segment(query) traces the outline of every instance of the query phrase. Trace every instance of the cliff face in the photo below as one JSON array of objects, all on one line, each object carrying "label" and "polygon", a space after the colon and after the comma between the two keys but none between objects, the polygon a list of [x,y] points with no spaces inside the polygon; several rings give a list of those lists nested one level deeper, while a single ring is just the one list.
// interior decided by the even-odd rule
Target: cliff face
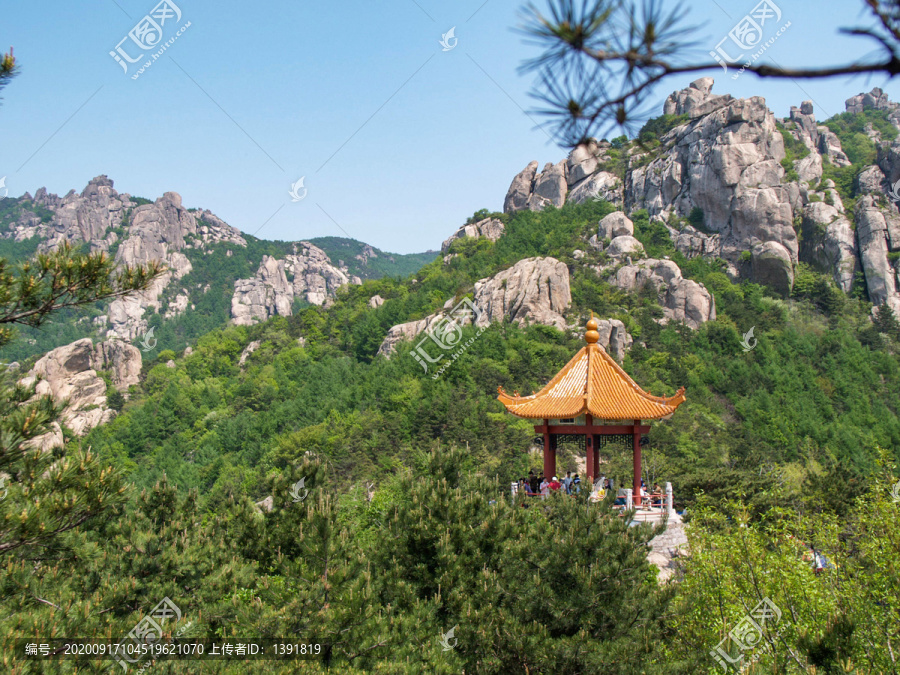
[{"label": "cliff face", "polygon": [[[134,340],[148,331],[148,312],[159,312],[166,303],[165,318],[172,319],[191,307],[189,291],[176,284],[194,269],[187,253],[213,254],[211,245],[219,243],[246,249],[247,242],[240,232],[207,210],[186,209],[178,192],[168,192],[152,203],[116,191],[112,180],[104,175],[93,179],[79,195],[72,190],[62,198],[42,188],[32,197],[26,194],[21,200],[18,216],[0,235],[20,241],[40,237],[39,250],[50,250],[64,242],[89,245],[91,251],[108,251],[120,265],[138,265],[156,261],[164,263],[168,270],[145,292],[112,301],[100,321],[106,337]],[[265,256],[254,278],[239,280],[235,285],[231,318],[236,323],[250,323],[276,315],[288,315],[295,296],[320,306],[333,296],[340,285],[360,280],[348,276],[344,267],[335,266],[324,251],[306,242],[297,242],[293,254],[273,263]],[[374,249],[367,246],[366,255],[375,257]]]},{"label": "cliff face", "polygon": [[[108,340],[94,345],[90,339],[82,339],[68,345],[52,350],[36,362],[34,366],[20,382],[25,385],[36,384],[35,395],[49,395],[58,403],[67,401],[61,419],[76,435],[83,435],[95,427],[111,420],[117,413],[107,405],[107,383],[99,376],[97,371],[106,371],[115,389],[124,392],[130,386],[139,383],[142,364],[141,352],[131,345],[119,340]],[[45,450],[63,444],[61,429],[57,425],[54,431],[39,438],[35,444]]]},{"label": "cliff face", "polygon": [[478,326],[486,326],[493,322],[508,320],[520,323],[537,323],[565,328],[565,321],[563,314],[571,302],[570,279],[568,267],[554,257],[522,259],[509,269],[475,283],[472,304],[478,310],[474,316],[465,315],[455,316],[452,310],[456,304],[455,297],[449,300],[442,311],[419,320],[393,326],[388,333],[379,350],[379,354],[390,355],[401,340],[411,338],[448,318],[463,326],[473,322]]},{"label": "cliff face", "polygon": [[[760,96],[742,99],[712,93],[713,78],[702,78],[667,98],[663,112],[678,124],[660,135],[657,146],[626,145],[623,172],[619,177],[605,170],[612,151],[607,141],[593,142],[575,148],[564,163],[548,164],[540,174],[534,161],[513,179],[504,203],[504,211],[537,210],[598,197],[622,206],[626,214],[645,208],[653,220],[666,224],[678,250],[690,258],[698,255],[725,259],[732,279],[748,278],[788,294],[798,261],[830,274],[842,291],[850,292],[857,270],[864,273],[870,300],[877,305],[887,303],[900,312],[900,280],[897,261],[888,255],[900,251],[900,212],[891,196],[892,187],[900,178],[900,140],[891,141],[869,124],[866,133],[878,149],[876,164],[860,167],[853,189],[856,205],[848,214],[832,181],[822,181],[824,167],[845,168],[852,164],[837,135],[816,120],[812,101],[793,108],[787,118],[777,119]],[[858,114],[871,110],[884,111],[887,121],[900,130],[900,107],[877,88],[846,100],[846,112]],[[695,227],[684,222],[690,216]],[[785,142],[794,147],[789,154]]]},{"label": "cliff face", "polygon": [[315,305],[324,305],[336,292],[340,286],[349,283],[361,284],[360,278],[350,277],[341,269],[333,265],[324,251],[307,242],[300,242],[294,245],[294,253],[281,259],[265,256],[254,278],[236,280],[231,312],[233,324],[248,325],[276,316],[291,316],[294,299],[300,299]]}]

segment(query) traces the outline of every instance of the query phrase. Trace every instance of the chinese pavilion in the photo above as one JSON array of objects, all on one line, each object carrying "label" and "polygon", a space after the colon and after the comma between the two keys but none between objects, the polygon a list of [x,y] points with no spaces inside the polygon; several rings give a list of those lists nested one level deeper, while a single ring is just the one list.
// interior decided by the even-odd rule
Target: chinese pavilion
[{"label": "chinese pavilion", "polygon": [[641,458],[641,434],[649,432],[650,427],[641,424],[643,420],[668,419],[685,400],[683,387],[670,398],[653,396],[640,388],[598,342],[599,337],[597,320],[591,318],[586,324],[585,345],[542,390],[530,396],[507,395],[500,386],[498,398],[510,413],[522,418],[542,420],[533,429],[543,437],[544,476],[556,476],[556,452],[558,435],[584,435],[587,460],[587,472],[590,486],[599,476],[599,452],[603,437],[628,435],[632,438],[633,466],[633,496],[635,507],[640,504]]}]

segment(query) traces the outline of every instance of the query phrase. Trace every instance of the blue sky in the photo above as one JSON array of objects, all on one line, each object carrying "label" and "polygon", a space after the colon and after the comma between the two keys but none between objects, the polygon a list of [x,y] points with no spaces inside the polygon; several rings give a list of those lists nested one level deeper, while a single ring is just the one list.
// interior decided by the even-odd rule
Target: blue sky
[{"label": "blue sky", "polygon": [[[537,52],[514,28],[521,23],[523,0],[392,0],[382,3],[347,1],[335,3],[174,0],[183,16],[162,26],[167,40],[188,21],[192,25],[135,81],[108,55],[158,0],[96,0],[84,3],[54,1],[7,4],[0,15],[0,46],[13,45],[22,73],[4,90],[0,116],[0,176],[6,175],[11,196],[44,187],[61,195],[102,173],[111,176],[118,190],[153,199],[170,190],[181,193],[186,206],[208,208],[235,227],[263,238],[293,240],[322,236],[350,236],[389,251],[405,253],[434,248],[478,208],[500,209],[511,178],[531,160],[556,162],[567,154],[523,110],[533,110],[530,76],[517,74],[517,66]],[[865,41],[836,35],[836,26],[860,23],[862,2],[852,0],[776,1],[790,27],[767,52],[779,65],[825,65],[860,55],[873,48]],[[878,85],[900,100],[900,88],[881,77],[817,82],[763,81],[747,74],[734,81],[717,71],[714,91],[739,96],[762,95],[778,117],[809,97],[820,120],[843,111],[845,98]],[[697,0],[684,3],[690,21],[703,25],[697,35],[704,55],[755,3]],[[307,197],[292,203],[288,190],[303,175]],[[453,26],[459,43],[444,52],[439,40]],[[692,78],[664,82],[658,102]],[[137,49],[129,39],[122,47],[132,57]]]}]

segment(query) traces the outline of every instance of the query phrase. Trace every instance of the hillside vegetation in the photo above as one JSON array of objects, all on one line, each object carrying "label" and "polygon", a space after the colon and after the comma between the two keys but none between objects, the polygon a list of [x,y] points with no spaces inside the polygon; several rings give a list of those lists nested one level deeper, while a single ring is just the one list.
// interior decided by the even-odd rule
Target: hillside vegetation
[{"label": "hillside vegetation", "polygon": [[[53,564],[32,565],[45,549],[26,550],[11,561],[1,583],[7,617],[0,622],[4,634],[125,635],[158,598],[171,597],[184,614],[178,627],[188,638],[297,636],[327,644],[320,658],[310,662],[217,664],[213,673],[601,672],[612,664],[617,674],[715,672],[709,652],[764,597],[784,612],[778,644],[756,647],[760,672],[788,672],[801,664],[828,672],[851,659],[860,673],[888,672],[899,590],[896,575],[898,512],[890,498],[891,468],[900,439],[896,392],[900,389],[899,331],[887,320],[874,331],[864,302],[832,293],[830,282],[806,269],[799,276],[794,299],[777,299],[755,284],[732,285],[717,262],[678,258],[665,229],[636,214],[635,233],[652,255],[670,255],[717,296],[718,318],[695,331],[652,321],[662,312],[652,294],[615,291],[571,255],[611,206],[593,202],[512,215],[500,241],[460,240],[448,265],[436,260],[405,281],[385,278],[345,289],[330,309],[312,307],[258,326],[217,329],[200,338],[188,356],[162,351],[115,421],[69,443],[68,457],[90,448],[124,485],[108,516],[60,536],[52,546]],[[684,384],[689,399],[671,420],[654,424],[644,462],[648,480],[673,481],[679,508],[689,506],[691,550],[675,585],[660,586],[644,545],[659,531],[613,515],[609,504],[556,496],[538,508],[509,500],[508,484],[540,461],[526,452],[534,433],[530,425],[507,414],[495,399],[496,386],[526,391],[544,384],[582,344],[581,327],[570,333],[543,326],[493,325],[437,380],[422,372],[405,345],[389,360],[375,354],[387,326],[426,314],[471,291],[474,282],[523,258],[551,254],[573,264],[573,319],[595,313],[624,320],[636,341],[623,366],[647,390],[666,395]],[[607,448],[607,473],[623,481],[630,473],[630,453]],[[805,557],[810,545],[827,552],[833,568],[817,577]],[[167,673],[195,673],[196,663],[167,662]],[[751,326],[760,342],[748,353],[739,344]],[[575,468],[573,447],[562,447],[561,467]],[[254,339],[261,345],[239,365],[243,350]],[[449,652],[440,640],[453,627],[455,637]],[[376,310],[367,301],[376,293],[386,299]],[[294,498],[300,478],[309,492]],[[34,600],[47,597],[66,612]]]},{"label": "hillside vegetation", "polygon": [[[610,206],[592,203],[513,215],[501,240],[461,240],[451,249],[459,254],[447,264],[437,260],[406,281],[382,279],[344,290],[330,309],[309,307],[294,316],[253,327],[231,327],[209,333],[171,369],[164,363],[177,355],[167,350],[146,367],[148,376],[118,419],[82,441],[133,470],[138,485],[149,486],[166,474],[181,489],[197,488],[210,504],[219,504],[232,493],[264,498],[266,474],[282,470],[311,451],[329,462],[334,480],[344,483],[376,479],[407,464],[412,452],[434,446],[467,445],[480,466],[505,482],[527,471],[530,459],[523,453],[533,433],[529,424],[506,414],[495,398],[497,387],[528,392],[546,383],[582,345],[581,330],[566,334],[550,327],[494,324],[437,380],[425,374],[403,346],[390,360],[374,356],[389,326],[426,315],[471,291],[473,283],[526,256],[554,255],[573,264],[570,253]],[[732,284],[714,261],[680,259],[664,229],[637,214],[635,231],[652,255],[668,254],[682,265],[685,275],[702,282],[716,295],[718,319],[695,330],[654,322],[662,313],[652,296],[624,293],[601,282],[587,265],[573,265],[573,317],[595,314],[622,320],[636,340],[624,367],[648,391],[667,395],[686,385],[688,402],[671,421],[654,425],[650,438],[651,479],[673,480],[679,500],[687,504],[698,490],[732,492],[737,487],[765,504],[759,485],[786,482],[796,500],[802,501],[809,481],[861,479],[875,469],[875,446],[900,447],[897,392],[900,388],[897,331],[872,328],[866,303],[836,293],[828,280],[807,269],[799,273],[794,298],[784,302],[755,284]],[[608,457],[620,479],[628,475],[630,455],[625,451]],[[752,328],[759,345],[744,353],[741,336]],[[239,366],[241,351],[254,339],[262,345]],[[373,310],[367,300],[376,293],[386,301]]]}]

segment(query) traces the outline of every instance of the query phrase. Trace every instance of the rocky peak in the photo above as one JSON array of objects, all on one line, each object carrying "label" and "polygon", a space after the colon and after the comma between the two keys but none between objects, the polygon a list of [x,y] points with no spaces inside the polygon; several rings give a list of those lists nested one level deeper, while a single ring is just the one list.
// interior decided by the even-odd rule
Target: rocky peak
[{"label": "rocky peak", "polygon": [[533,160],[520,173],[515,176],[505,197],[503,210],[507,213],[513,213],[527,208],[528,201],[532,192],[535,176],[537,172],[538,162]]},{"label": "rocky peak", "polygon": [[103,174],[90,180],[82,192],[81,196],[87,198],[93,194],[100,194],[105,187],[108,194],[113,191],[114,183],[107,175]]},{"label": "rocky peak", "polygon": [[638,291],[646,285],[652,285],[658,293],[659,301],[663,308],[664,316],[660,323],[672,321],[683,323],[695,329],[705,322],[716,319],[715,301],[713,296],[702,284],[683,278],[680,268],[673,261],[648,258],[634,263],[629,263],[616,269],[608,281],[619,288],[633,292]]},{"label": "rocky peak", "polygon": [[355,259],[359,260],[363,265],[367,265],[369,259],[377,258],[378,256],[374,248],[367,244],[365,244],[361,253],[355,256]]},{"label": "rocky peak", "polygon": [[483,311],[476,325],[484,325],[506,319],[519,322],[527,321],[564,328],[565,324],[563,314],[571,301],[571,296],[568,267],[553,257],[523,259],[508,269],[492,277],[475,282],[474,303]]},{"label": "rocky peak", "polygon": [[591,139],[573,149],[567,159],[556,164],[547,163],[541,173],[537,172],[538,163],[533,161],[513,179],[504,201],[504,212],[513,213],[522,210],[540,211],[549,204],[559,208],[567,201],[582,203],[590,199],[601,198],[613,203],[622,203],[622,180],[617,176],[600,168],[610,147],[610,142]]},{"label": "rocky peak", "polygon": [[[96,372],[100,370],[109,372],[113,386],[120,391],[126,391],[132,384],[138,384],[142,365],[141,352],[130,344],[117,340],[111,340],[99,343],[95,347],[89,337],[50,351],[40,359],[21,381],[25,385],[36,384],[36,395],[49,395],[58,403],[67,402],[61,418],[77,435],[83,435],[96,426],[112,419],[116,413],[108,407],[106,395],[107,384]],[[62,444],[62,432],[57,428],[56,432],[49,434],[38,441],[37,445],[45,450]]]},{"label": "rocky peak", "polygon": [[298,242],[293,245],[293,252],[281,260],[265,255],[254,278],[235,281],[235,291],[232,298],[232,322],[238,325],[250,325],[274,316],[291,316],[295,298],[301,298],[314,305],[324,305],[333,297],[340,286],[349,283],[361,283],[358,278],[349,279],[344,271],[334,266],[324,251],[308,242]]},{"label": "rocky peak", "polygon": [[490,218],[486,218],[473,224],[468,224],[461,227],[452,235],[442,243],[441,253],[446,254],[454,241],[465,238],[486,238],[491,241],[495,241],[501,237],[505,230],[505,225],[499,220]]},{"label": "rocky peak", "polygon": [[685,89],[674,92],[665,100],[663,113],[669,115],[686,115],[691,118],[703,116],[724,107],[734,100],[730,94],[720,95],[713,95],[711,91],[714,84],[713,77],[703,77],[693,82]]},{"label": "rocky peak", "polygon": [[[506,320],[522,323],[529,322],[565,328],[564,313],[571,302],[571,296],[568,267],[553,257],[523,259],[510,268],[491,277],[475,282],[473,303],[478,310],[474,325],[483,326]],[[391,328],[377,352],[388,357],[401,340],[413,338],[450,315],[456,303],[455,298],[450,298],[443,310],[418,320],[396,325]],[[472,316],[450,317],[462,326],[472,322]]]},{"label": "rocky peak", "polygon": [[794,122],[798,130],[799,139],[812,151],[817,150],[819,128],[814,113],[813,101],[806,100],[802,102],[800,107],[792,106],[790,109],[790,120]]},{"label": "rocky peak", "polygon": [[525,207],[533,211],[539,211],[549,205],[559,208],[564,204],[568,186],[566,175],[566,161],[561,161],[556,164],[547,163],[541,173],[535,177],[531,192]]},{"label": "rocky peak", "polygon": [[[602,170],[612,149],[608,142],[590,140],[573,149],[564,163],[547,164],[539,174],[537,162],[532,162],[513,179],[503,207],[508,212],[599,198],[622,205],[622,211],[605,218],[588,243],[598,251],[609,238],[605,252],[632,267],[631,257],[640,258],[643,249],[629,230],[627,214],[646,208],[652,220],[666,225],[677,250],[689,258],[697,255],[724,258],[731,279],[748,278],[787,295],[792,291],[794,267],[800,260],[831,276],[842,290],[850,292],[856,269],[864,272],[873,304],[887,303],[900,313],[900,265],[893,254],[900,252],[900,211],[893,201],[884,198],[900,180],[900,139],[888,143],[872,128],[867,132],[877,148],[877,164],[861,169],[857,183],[858,200],[853,214],[845,213],[840,194],[828,180],[819,189],[825,166],[848,167],[851,163],[836,134],[816,120],[813,101],[802,101],[779,126],[762,97],[736,99],[729,95],[713,95],[713,78],[701,78],[666,98],[664,113],[687,116],[689,120],[663,134],[661,146],[645,152],[633,147],[623,181]],[[900,103],[892,102],[880,88],[847,99],[847,112],[888,111],[888,119],[900,130]],[[788,167],[781,165],[785,157],[784,132],[804,144],[808,153]],[[706,292],[675,285],[673,296],[690,292],[696,299],[695,317],[712,315],[703,306]],[[684,219],[702,214],[702,226],[685,225]],[[643,275],[658,274],[639,260]],[[663,306],[676,313],[673,302],[662,297]],[[785,180],[787,169],[797,172],[797,179]],[[802,251],[797,230],[803,231]]]},{"label": "rocky peak", "polygon": [[[775,124],[775,119],[762,98],[736,99],[721,97],[710,103],[708,83],[697,81],[687,90],[671,95],[668,111],[690,110],[694,118],[690,123],[672,130],[666,138],[669,144],[665,152],[631,171],[626,178],[626,212],[646,207],[651,215],[667,220],[671,214],[686,217],[696,209],[702,210],[705,228],[721,234],[717,247],[721,255],[732,263],[731,274],[738,275],[737,261],[741,253],[762,242],[775,241],[787,251],[791,261],[796,261],[798,250],[797,236],[793,228],[792,204],[799,199],[799,187],[792,188],[783,183],[784,171],[780,163],[785,156],[783,140]],[[802,105],[797,114],[804,114]]]},{"label": "rocky peak", "polygon": [[894,111],[900,108],[900,104],[891,101],[886,93],[880,87],[874,87],[869,93],[861,93],[849,98],[845,102],[845,107],[847,112],[856,113],[860,113],[867,109]]},{"label": "rocky peak", "polygon": [[860,262],[865,276],[870,301],[875,305],[888,304],[896,313],[900,314],[900,272],[887,255],[892,252],[900,251],[900,214],[895,204],[884,205],[869,194],[857,200],[855,216]]}]

